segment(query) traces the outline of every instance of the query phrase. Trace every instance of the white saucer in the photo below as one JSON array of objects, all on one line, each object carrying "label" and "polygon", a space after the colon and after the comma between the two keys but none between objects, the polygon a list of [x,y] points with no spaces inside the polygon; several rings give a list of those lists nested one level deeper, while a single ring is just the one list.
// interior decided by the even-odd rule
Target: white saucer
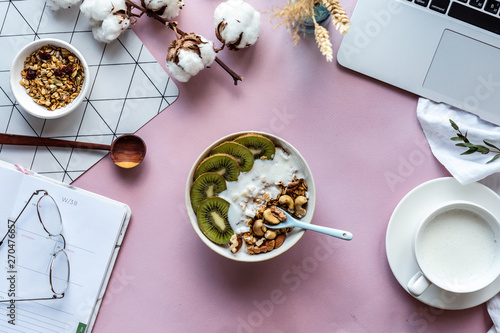
[{"label": "white saucer", "polygon": [[[489,210],[496,216],[500,217],[500,198],[494,191],[479,183],[474,183],[464,186],[451,177],[432,180],[420,185],[408,193],[397,206],[390,219],[386,236],[386,250],[389,264],[394,275],[403,288],[407,291],[407,284],[411,277],[419,271],[418,267],[412,251],[412,239],[415,226],[425,213],[442,202],[453,200],[467,200],[483,206]],[[487,287],[474,293],[457,294],[449,292],[432,285],[421,295],[417,299],[428,305],[441,309],[456,310],[470,308],[486,302],[500,291],[500,277]]]}]

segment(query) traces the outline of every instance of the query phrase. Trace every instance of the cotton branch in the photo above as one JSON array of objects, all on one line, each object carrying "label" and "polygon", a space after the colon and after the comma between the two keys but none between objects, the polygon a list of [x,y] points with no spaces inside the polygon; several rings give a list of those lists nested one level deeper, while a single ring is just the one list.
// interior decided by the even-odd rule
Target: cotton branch
[{"label": "cotton branch", "polygon": [[[176,36],[182,36],[186,34],[186,33],[177,27],[177,22],[173,22],[167,20],[150,10],[135,2],[131,0],[125,0],[127,7],[127,13],[130,18],[135,17],[141,17],[144,13],[148,16],[151,17],[160,22],[175,32]],[[232,76],[235,85],[237,85],[237,82],[243,80],[243,77],[239,75],[229,68],[223,61],[216,57],[215,60],[226,72]],[[139,14],[135,14],[131,12],[134,7],[142,13]]]}]

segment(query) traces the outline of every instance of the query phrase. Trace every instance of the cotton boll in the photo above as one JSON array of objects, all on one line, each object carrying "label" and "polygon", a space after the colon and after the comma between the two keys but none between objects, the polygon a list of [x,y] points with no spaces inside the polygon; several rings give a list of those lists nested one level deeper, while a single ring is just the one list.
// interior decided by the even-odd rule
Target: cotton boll
[{"label": "cotton boll", "polygon": [[213,42],[207,40],[202,36],[192,33],[183,35],[177,40],[172,41],[169,46],[166,61],[167,59],[167,68],[172,76],[174,78],[182,82],[186,82],[193,76],[198,74],[203,69],[211,65],[215,59],[216,53],[213,47]]},{"label": "cotton boll", "polygon": [[217,38],[231,50],[236,50],[253,45],[258,39],[260,31],[260,13],[257,11],[250,5],[242,0],[228,0],[218,5],[214,12],[214,21]]},{"label": "cotton boll", "polygon": [[83,0],[47,0],[46,3],[48,7],[52,10],[57,10],[63,8],[69,8],[74,5],[81,2]]},{"label": "cotton boll", "polygon": [[105,20],[107,16],[118,11],[127,9],[126,8],[125,0],[85,0],[80,7],[81,12],[89,19],[99,22],[101,22]]},{"label": "cotton boll", "polygon": [[85,0],[80,7],[81,12],[88,18],[91,25],[93,26],[92,31],[95,39],[102,42],[108,43],[115,39],[130,26],[130,20],[127,14],[125,0]]},{"label": "cotton boll", "polygon": [[116,15],[108,15],[104,20],[101,25],[93,28],[93,34],[95,39],[104,43],[108,43],[118,38],[121,33],[129,27],[130,21],[128,17],[123,15],[118,14]]},{"label": "cotton boll", "polygon": [[170,20],[178,16],[184,4],[182,0],[142,0],[143,6],[150,10],[154,12],[158,15],[167,20]]}]

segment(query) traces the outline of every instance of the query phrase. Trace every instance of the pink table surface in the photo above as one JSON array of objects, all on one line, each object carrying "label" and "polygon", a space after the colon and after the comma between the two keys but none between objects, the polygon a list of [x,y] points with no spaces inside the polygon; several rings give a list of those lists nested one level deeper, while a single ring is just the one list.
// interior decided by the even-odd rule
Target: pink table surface
[{"label": "pink table surface", "polygon": [[[263,13],[260,39],[254,47],[240,52],[223,51],[218,56],[245,78],[236,88],[230,77],[216,64],[184,84],[178,83],[180,97],[176,102],[137,132],[148,144],[147,158],[137,169],[121,170],[105,158],[73,184],[129,204],[132,210],[132,219],[96,323],[94,332],[413,332],[485,332],[492,325],[484,304],[468,310],[446,311],[430,307],[413,298],[398,284],[389,267],[385,249],[385,236],[389,219],[395,207],[408,191],[428,180],[449,175],[431,153],[416,117],[416,96],[342,68],[336,63],[327,63],[310,37],[293,46],[289,35],[284,28],[273,29],[276,21],[269,22],[272,5],[281,5],[286,1],[251,0],[250,4]],[[265,131],[280,136],[294,145],[307,160],[315,178],[318,198],[313,223],[353,231],[354,238],[350,243],[309,231],[291,250],[277,258],[262,263],[246,264],[226,259],[209,250],[193,231],[186,214],[184,191],[188,173],[197,156],[211,143],[222,136],[242,130]],[[211,13],[220,1],[187,1],[179,20],[179,27],[188,32],[193,31],[215,40]],[[174,34],[151,19],[144,17],[133,28],[163,67],[167,48]],[[343,0],[343,5],[350,14],[355,6],[355,0]],[[336,53],[342,37],[336,32],[331,32]],[[390,175],[399,175],[398,182],[388,181]]]}]

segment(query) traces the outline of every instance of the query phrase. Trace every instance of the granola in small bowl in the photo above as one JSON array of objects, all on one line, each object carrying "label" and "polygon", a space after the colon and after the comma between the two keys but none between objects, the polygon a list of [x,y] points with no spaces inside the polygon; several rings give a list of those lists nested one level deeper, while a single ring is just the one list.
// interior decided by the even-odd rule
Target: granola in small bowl
[{"label": "granola in small bowl", "polygon": [[82,103],[89,87],[89,71],[87,63],[79,51],[70,44],[58,39],[40,39],[26,45],[16,56],[13,62],[10,73],[10,83],[14,96],[24,110],[37,117],[47,119],[58,118],[68,114],[78,108]]}]

